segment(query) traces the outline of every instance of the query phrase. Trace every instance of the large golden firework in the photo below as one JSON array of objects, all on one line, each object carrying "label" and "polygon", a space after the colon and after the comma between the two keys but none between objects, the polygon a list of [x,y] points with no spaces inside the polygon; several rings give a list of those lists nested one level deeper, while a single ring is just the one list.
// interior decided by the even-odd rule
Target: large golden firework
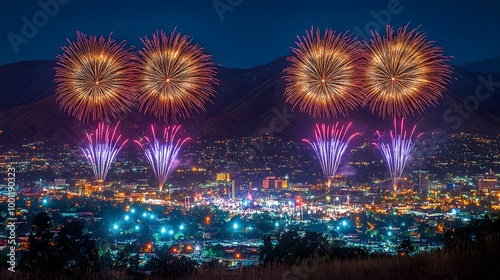
[{"label": "large golden firework", "polygon": [[328,117],[347,116],[347,111],[354,108],[361,103],[359,82],[355,80],[359,77],[357,71],[362,65],[362,50],[359,43],[348,34],[336,34],[333,30],[327,29],[322,37],[320,29],[312,29],[306,33],[306,37],[298,38],[297,47],[293,49],[294,56],[290,57],[291,66],[285,69],[287,85],[285,92],[286,101],[294,106],[299,106],[300,112],[306,112],[314,117]]},{"label": "large golden firework", "polygon": [[140,112],[149,113],[162,120],[167,121],[170,116],[174,122],[177,117],[188,118],[193,111],[205,111],[205,104],[215,93],[213,86],[219,82],[214,78],[216,70],[211,60],[211,55],[205,54],[202,47],[192,44],[188,36],[182,36],[174,31],[168,36],[162,31],[154,34],[151,40],[147,38],[142,39],[145,46],[139,53],[138,100]]},{"label": "large golden firework", "polygon": [[64,54],[57,56],[58,60],[55,70],[55,80],[57,84],[57,100],[61,108],[84,123],[90,120],[97,121],[109,120],[131,110],[135,103],[135,95],[131,77],[133,73],[132,56],[124,47],[124,42],[116,43],[110,36],[106,39],[102,37],[90,36],[77,31],[77,42],[68,41],[70,45],[62,47]]},{"label": "large golden firework", "polygon": [[366,43],[366,65],[363,78],[365,82],[364,93],[364,103],[370,107],[373,113],[377,111],[379,116],[383,118],[390,116],[398,117],[405,117],[423,112],[427,107],[436,104],[451,76],[451,70],[448,64],[449,60],[443,53],[441,48],[433,45],[433,41],[428,41],[425,34],[416,29],[408,30],[408,26],[398,29],[395,35],[392,27],[387,26],[385,38],[381,36],[378,32],[374,32],[370,43]]}]

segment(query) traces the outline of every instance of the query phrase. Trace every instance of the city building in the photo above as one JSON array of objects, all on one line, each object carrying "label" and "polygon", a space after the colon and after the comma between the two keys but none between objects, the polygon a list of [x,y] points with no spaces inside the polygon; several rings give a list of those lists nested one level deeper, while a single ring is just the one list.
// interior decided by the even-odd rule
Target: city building
[{"label": "city building", "polygon": [[483,177],[478,179],[478,183],[477,185],[478,189],[491,191],[495,189],[498,182],[498,180],[497,176],[493,173],[492,173],[490,169],[490,172],[486,173]]},{"label": "city building", "polygon": [[271,176],[269,176],[265,178],[262,183],[262,188],[265,189],[284,189],[288,187],[288,182],[286,178]]},{"label": "city building", "polygon": [[429,171],[423,170],[417,170],[413,172],[414,177],[413,182],[413,186],[414,190],[419,191],[428,191],[429,189]]},{"label": "city building", "polygon": [[338,175],[335,176],[327,178],[329,182],[331,187],[345,187],[347,184],[346,176]]},{"label": "city building", "polygon": [[230,174],[228,173],[217,173],[216,176],[216,181],[221,182],[227,182],[231,181],[230,176]]}]

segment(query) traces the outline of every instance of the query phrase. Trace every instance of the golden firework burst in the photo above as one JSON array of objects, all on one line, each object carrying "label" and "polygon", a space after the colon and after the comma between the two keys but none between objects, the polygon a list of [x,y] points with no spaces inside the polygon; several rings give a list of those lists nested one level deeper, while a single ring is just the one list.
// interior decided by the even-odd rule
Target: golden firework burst
[{"label": "golden firework burst", "polygon": [[362,56],[363,52],[358,42],[348,34],[336,34],[333,30],[327,29],[322,37],[320,29],[306,31],[306,36],[298,39],[296,48],[292,48],[294,56],[290,57],[291,66],[285,69],[287,85],[285,92],[286,101],[294,106],[299,106],[300,112],[306,112],[314,117],[329,117],[346,116],[348,111],[353,109],[361,103],[360,90],[360,83],[355,80],[359,77],[358,70],[363,64]]},{"label": "golden firework burst", "polygon": [[156,32],[151,39],[146,38],[142,39],[145,47],[139,51],[138,101],[140,112],[149,113],[162,120],[167,121],[169,117],[174,121],[177,117],[188,118],[193,111],[205,111],[205,104],[215,93],[214,86],[219,82],[214,78],[216,70],[211,60],[211,55],[205,54],[202,47],[192,44],[188,36],[182,35],[174,31],[168,36],[163,32]]},{"label": "golden firework burst", "polygon": [[131,110],[135,103],[135,93],[131,77],[133,73],[133,56],[124,47],[125,43],[116,43],[110,36],[106,39],[102,37],[90,36],[77,31],[77,42],[68,41],[70,45],[62,47],[64,54],[58,56],[55,78],[57,84],[56,93],[60,108],[83,122],[109,120]]},{"label": "golden firework burst", "polygon": [[448,64],[449,60],[443,53],[441,48],[433,45],[433,41],[428,41],[425,34],[416,29],[408,30],[408,26],[398,29],[395,35],[393,28],[388,26],[386,30],[386,36],[382,37],[378,32],[374,32],[370,43],[366,43],[366,66],[363,71],[364,89],[364,103],[370,107],[373,113],[377,112],[382,118],[395,116],[401,118],[417,113],[421,113],[428,107],[436,104],[439,97],[441,97],[451,76],[451,70]]}]

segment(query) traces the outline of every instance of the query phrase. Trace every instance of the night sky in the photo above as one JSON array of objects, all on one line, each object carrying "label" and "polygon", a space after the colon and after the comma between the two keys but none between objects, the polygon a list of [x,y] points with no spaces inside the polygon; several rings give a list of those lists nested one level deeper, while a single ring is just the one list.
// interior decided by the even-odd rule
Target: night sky
[{"label": "night sky", "polygon": [[[384,22],[390,14],[390,24],[398,28],[410,22],[410,27],[417,27],[426,32],[429,38],[445,49],[446,54],[454,56],[452,63],[457,64],[485,59],[500,55],[500,1],[492,0],[488,1],[482,0],[468,1],[464,5],[460,1],[396,0],[373,1],[369,0],[345,1],[271,1],[233,0],[119,1],[75,0],[61,0],[57,11],[47,16],[37,0],[4,0],[0,13],[2,38],[0,42],[1,55],[0,65],[26,60],[53,59],[62,51],[60,47],[67,44],[66,37],[74,41],[77,30],[94,35],[108,36],[113,31],[113,38],[119,41],[126,40],[129,46],[143,47],[139,37],[150,36],[159,28],[169,33],[175,27],[182,33],[188,35],[212,54],[215,62],[223,66],[245,68],[268,63],[281,56],[289,54],[298,34],[303,35],[311,26],[334,29],[343,32],[348,30],[363,38],[367,24],[377,29],[381,26],[376,19],[378,13]],[[34,24],[34,17],[39,26],[35,32],[28,30],[27,37],[23,35],[23,17]],[[11,43],[14,37],[17,41],[17,47]],[[57,0],[40,0],[49,3]],[[362,29],[363,34],[355,32]],[[220,10],[216,10],[214,3]]]}]

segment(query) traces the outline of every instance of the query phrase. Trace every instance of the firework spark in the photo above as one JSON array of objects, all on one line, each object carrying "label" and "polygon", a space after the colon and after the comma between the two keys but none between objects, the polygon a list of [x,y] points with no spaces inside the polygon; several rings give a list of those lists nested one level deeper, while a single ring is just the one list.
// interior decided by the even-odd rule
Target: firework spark
[{"label": "firework spark", "polygon": [[62,47],[64,54],[57,56],[58,60],[55,75],[57,84],[57,100],[61,108],[70,115],[85,123],[90,120],[97,121],[108,120],[130,111],[135,104],[135,93],[131,77],[134,71],[132,66],[133,56],[124,48],[124,42],[116,43],[111,37],[107,38],[92,36],[77,32],[77,42],[68,41],[70,45]]},{"label": "firework spark", "polygon": [[370,44],[366,43],[366,65],[363,79],[365,83],[364,92],[364,104],[368,104],[374,114],[375,110],[383,118],[391,116],[404,118],[409,115],[413,115],[417,112],[421,113],[428,107],[436,104],[451,76],[451,70],[448,64],[449,60],[443,53],[441,48],[433,45],[434,41],[428,41],[425,34],[415,29],[408,31],[406,26],[397,30],[395,36],[392,27],[387,26],[385,38],[381,36],[378,32],[374,32]]},{"label": "firework spark", "polygon": [[174,31],[167,37],[164,32],[158,32],[154,34],[151,40],[147,38],[142,39],[145,46],[139,53],[139,75],[138,80],[139,100],[139,111],[146,113],[151,113],[156,117],[166,121],[169,116],[175,121],[177,117],[188,118],[193,111],[205,111],[205,104],[215,94],[213,86],[219,83],[214,77],[216,70],[211,60],[211,55],[205,54],[202,47],[192,44],[188,36],[182,36]]},{"label": "firework spark", "polygon": [[[403,171],[411,153],[414,149],[415,140],[422,135],[422,133],[413,138],[416,127],[415,124],[409,134],[404,128],[404,119],[401,120],[400,129],[398,130],[396,117],[394,119],[394,131],[390,130],[390,141],[385,142],[373,143],[381,152],[387,164],[392,181],[394,190],[397,190],[397,183],[401,178]],[[383,136],[377,131],[377,134],[381,140]]]},{"label": "firework spark", "polygon": [[340,163],[341,158],[346,150],[349,143],[354,137],[361,133],[356,133],[346,136],[351,124],[350,122],[347,126],[339,126],[338,122],[334,125],[330,126],[323,124],[317,124],[315,128],[315,141],[313,142],[303,138],[303,141],[311,145],[317,156],[320,162],[324,176],[329,180],[328,185],[330,182],[331,178],[335,176]]},{"label": "firework spark", "polygon": [[319,28],[316,32],[312,29],[306,33],[306,37],[298,38],[297,47],[293,49],[294,56],[290,57],[291,66],[285,69],[287,85],[285,92],[286,101],[299,108],[301,112],[306,112],[314,117],[324,117],[328,118],[347,115],[347,111],[353,109],[361,103],[359,83],[354,80],[358,77],[357,71],[363,64],[363,53],[358,42],[348,34],[336,34],[333,30],[327,29],[322,37]]},{"label": "firework spark", "polygon": [[145,137],[146,143],[144,144],[139,141],[135,141],[143,150],[153,169],[155,175],[158,181],[159,189],[161,192],[164,184],[173,170],[173,164],[181,148],[190,138],[179,138],[176,136],[181,126],[168,126],[164,129],[163,138],[157,138],[153,124],[151,128],[153,138]]},{"label": "firework spark", "polygon": [[103,123],[99,123],[98,126],[93,135],[86,133],[88,144],[87,148],[82,148],[82,152],[92,166],[95,179],[102,184],[104,181],[111,166],[114,162],[119,152],[128,140],[121,140],[122,136],[117,131],[119,123],[112,129],[107,125]]}]

